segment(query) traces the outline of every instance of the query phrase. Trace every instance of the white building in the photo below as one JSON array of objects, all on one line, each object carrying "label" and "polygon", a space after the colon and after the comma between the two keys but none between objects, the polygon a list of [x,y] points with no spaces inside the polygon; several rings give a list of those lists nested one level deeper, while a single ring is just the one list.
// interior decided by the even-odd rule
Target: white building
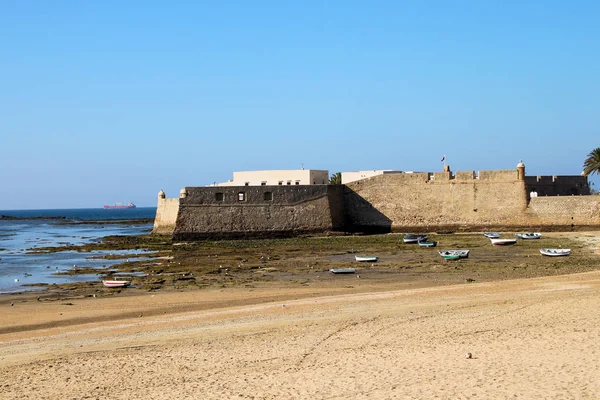
[{"label": "white building", "polygon": [[403,171],[391,170],[369,170],[365,171],[342,172],[341,174],[342,184],[347,184],[347,183],[364,179],[379,175],[385,174],[396,173],[403,173]]},{"label": "white building", "polygon": [[256,186],[295,185],[313,185],[328,184],[329,180],[329,172],[326,170],[308,170],[302,169],[300,170],[277,170],[255,171],[242,171],[233,173],[233,179],[222,183],[216,183],[215,186]]}]

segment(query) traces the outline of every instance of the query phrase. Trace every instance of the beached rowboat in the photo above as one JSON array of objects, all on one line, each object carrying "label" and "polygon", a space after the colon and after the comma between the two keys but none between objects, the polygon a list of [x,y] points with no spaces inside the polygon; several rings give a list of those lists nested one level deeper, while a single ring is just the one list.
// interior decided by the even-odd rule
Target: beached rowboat
[{"label": "beached rowboat", "polygon": [[539,233],[535,233],[525,232],[527,233],[517,234],[516,233],[516,237],[522,239],[539,239],[541,238],[541,234]]},{"label": "beached rowboat", "polygon": [[105,287],[114,288],[125,287],[129,285],[130,283],[130,281],[126,281],[106,280],[102,280],[103,284]]},{"label": "beached rowboat", "polygon": [[355,256],[355,260],[358,262],[376,262],[378,261],[378,257],[376,256],[366,256],[362,257],[360,256]]},{"label": "beached rowboat", "polygon": [[496,232],[484,232],[484,236],[485,236],[491,239],[495,239],[500,237],[500,234]]},{"label": "beached rowboat", "polygon": [[420,241],[426,241],[428,237],[426,236],[428,235],[416,234],[406,234],[403,239],[404,243],[417,243]]},{"label": "beached rowboat", "polygon": [[512,245],[516,243],[517,241],[517,239],[511,239],[513,238],[507,239],[496,238],[492,238],[490,239],[493,245]]},{"label": "beached rowboat", "polygon": [[454,260],[464,258],[468,258],[469,252],[469,250],[447,250],[443,251],[438,252],[444,259],[449,260]]},{"label": "beached rowboat", "polygon": [[436,247],[437,243],[436,241],[419,241],[418,243],[420,247]]},{"label": "beached rowboat", "polygon": [[547,256],[566,256],[570,255],[571,250],[569,249],[550,249],[542,248],[544,249],[540,249],[540,253]]},{"label": "beached rowboat", "polygon": [[352,274],[356,272],[357,271],[353,268],[333,268],[329,270],[329,271],[334,274]]}]

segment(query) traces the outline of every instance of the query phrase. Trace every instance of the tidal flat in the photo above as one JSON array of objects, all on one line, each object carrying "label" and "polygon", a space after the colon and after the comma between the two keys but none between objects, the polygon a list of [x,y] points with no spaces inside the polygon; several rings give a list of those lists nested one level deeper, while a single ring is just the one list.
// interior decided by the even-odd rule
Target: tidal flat
[{"label": "tidal flat", "polygon": [[[585,241],[586,236],[595,237],[582,232],[564,233],[554,232],[545,234],[539,240],[520,240],[513,246],[494,246],[482,233],[429,234],[429,240],[438,241],[437,248],[423,248],[415,244],[403,243],[403,234],[330,236],[277,239],[174,242],[168,237],[151,235],[125,236],[107,236],[100,241],[79,245],[52,247],[39,247],[30,250],[42,253],[58,251],[90,252],[95,251],[130,251],[127,261],[105,268],[86,268],[82,266],[62,273],[74,275],[95,273],[99,276],[93,281],[50,285],[41,296],[48,299],[53,298],[126,295],[158,291],[218,290],[226,288],[311,288],[318,292],[325,290],[353,293],[371,291],[434,286],[569,274],[599,269],[597,250],[598,243]],[[457,260],[444,260],[437,251],[452,249],[470,249],[469,258]],[[567,257],[545,257],[539,253],[540,248],[571,248],[571,255]],[[104,288],[100,279],[128,279],[132,285],[122,289]],[[329,273],[330,268],[356,268],[356,274],[336,275]],[[357,263],[354,256],[377,256],[379,261],[371,263]],[[503,232],[501,237],[514,238],[515,232]]]}]

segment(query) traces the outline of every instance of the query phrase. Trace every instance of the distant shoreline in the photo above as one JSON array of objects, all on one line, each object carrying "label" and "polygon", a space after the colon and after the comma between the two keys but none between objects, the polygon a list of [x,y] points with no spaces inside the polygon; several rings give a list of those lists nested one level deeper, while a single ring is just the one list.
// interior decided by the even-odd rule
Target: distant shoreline
[{"label": "distant shoreline", "polygon": [[20,217],[5,215],[0,215],[0,220],[64,220],[68,219],[64,216],[36,216],[24,217]]},{"label": "distant shoreline", "polygon": [[87,220],[75,219],[64,216],[34,216],[20,217],[5,215],[0,215],[0,221],[16,221],[39,220],[56,220],[61,221],[62,224],[145,224],[154,222],[154,218],[138,218],[116,219],[107,219]]}]

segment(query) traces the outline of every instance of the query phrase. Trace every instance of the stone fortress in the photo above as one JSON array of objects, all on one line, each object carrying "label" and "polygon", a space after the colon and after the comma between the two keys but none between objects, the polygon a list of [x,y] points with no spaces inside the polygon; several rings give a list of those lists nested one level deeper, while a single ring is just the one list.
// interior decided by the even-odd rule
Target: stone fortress
[{"label": "stone fortress", "polygon": [[514,170],[466,171],[453,173],[447,165],[442,172],[408,172],[383,170],[342,173],[342,184],[334,185],[328,184],[328,171],[317,170],[261,171],[234,173],[234,179],[224,183],[201,187],[186,187],[181,190],[179,198],[167,198],[161,189],[158,196],[158,204],[153,233],[170,235],[176,240],[188,240],[278,237],[336,232],[360,232],[364,233],[424,231],[524,230],[567,230],[600,228],[600,196],[591,195],[587,176],[525,176],[525,166],[521,161]]}]

